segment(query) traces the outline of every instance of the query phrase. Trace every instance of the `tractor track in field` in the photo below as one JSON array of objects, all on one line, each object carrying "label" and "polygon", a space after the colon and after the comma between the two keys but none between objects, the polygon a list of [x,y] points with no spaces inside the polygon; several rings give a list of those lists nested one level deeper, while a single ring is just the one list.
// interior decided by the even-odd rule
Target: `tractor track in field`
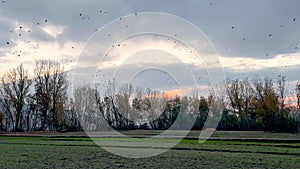
[{"label": "tractor track in field", "polygon": [[[255,154],[260,154],[279,155],[300,156],[300,152],[298,153],[279,152],[259,151],[239,150],[218,149],[206,148],[196,148],[178,147],[174,147],[169,150],[186,151],[197,151],[214,152],[233,153],[243,153],[248,154],[246,153]],[[74,147],[99,147],[100,149],[100,146],[93,144],[85,145],[87,144],[64,144],[44,143],[26,143],[22,142],[18,143],[0,142],[0,144],[24,145],[41,146],[56,146],[61,147],[59,146]],[[145,149],[143,150],[150,149],[168,149],[164,147],[154,147],[134,146],[118,146],[109,145],[104,147],[113,148],[128,148]],[[269,146],[273,147],[292,148],[300,148],[300,146],[286,145],[267,145],[255,144],[247,145],[248,146]],[[247,144],[225,144],[228,145],[240,145],[244,146]],[[50,140],[55,142],[58,141],[65,141],[63,140]]]}]

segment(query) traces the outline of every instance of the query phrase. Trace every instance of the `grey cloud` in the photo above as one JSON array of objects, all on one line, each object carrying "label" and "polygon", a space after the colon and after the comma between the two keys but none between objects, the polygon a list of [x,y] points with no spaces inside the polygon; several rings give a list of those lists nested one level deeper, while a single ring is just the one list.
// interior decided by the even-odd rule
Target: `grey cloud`
[{"label": "grey cloud", "polygon": [[[115,1],[91,1],[85,2],[77,0],[69,1],[36,1],[32,0],[24,1],[11,0],[6,2],[1,7],[3,15],[11,19],[30,24],[37,30],[33,30],[32,36],[42,40],[53,40],[40,32],[35,23],[40,23],[41,25],[50,24],[66,25],[66,30],[60,40],[62,44],[66,40],[85,41],[93,32],[112,20],[128,14],[136,12],[153,11],[169,13],[182,17],[193,23],[204,32],[208,36],[219,52],[221,54],[228,57],[235,56],[244,56],[258,58],[272,57],[278,54],[294,52],[293,47],[300,42],[300,35],[298,29],[300,26],[300,14],[298,11],[299,1],[295,0],[287,1],[238,1],[234,0],[228,1],[194,1],[190,0],[182,2],[177,0],[167,1],[140,1],[132,0],[127,2],[114,0]],[[294,23],[293,18],[299,18]],[[44,23],[46,18],[49,23]],[[82,16],[78,16],[81,12]],[[272,33],[272,37],[268,36]]]},{"label": "grey cloud", "polygon": [[[300,15],[299,11],[300,1],[294,0],[284,1],[280,0],[252,1],[241,1],[237,0],[223,1],[208,0],[204,1],[188,0],[184,1],[178,0],[167,0],[163,1],[159,0],[149,1],[138,0],[120,1],[122,0],[102,1],[93,0],[85,1],[77,0],[63,1],[59,0],[45,1],[28,0],[24,1],[14,0],[10,0],[0,5],[0,12],[2,19],[0,25],[1,51],[0,55],[4,55],[7,48],[6,41],[10,41],[11,47],[15,46],[14,42],[18,40],[19,36],[11,35],[9,31],[15,29],[14,25],[15,21],[28,26],[32,29],[30,34],[26,35],[30,38],[37,41],[45,41],[52,42],[57,41],[62,45],[68,41],[84,42],[97,30],[109,22],[122,16],[137,12],[160,12],[173,14],[186,19],[203,31],[215,46],[218,52],[225,57],[240,57],[265,58],[271,58],[279,54],[299,52],[294,47],[300,44]],[[291,67],[273,68],[249,71],[245,73],[260,74],[271,74],[275,72],[279,74],[286,74],[289,80],[295,80],[299,79],[298,73],[299,65]],[[51,25],[61,25],[65,27],[64,33],[56,40],[43,32],[40,27],[48,24]],[[242,73],[234,72],[234,69],[226,68],[225,70],[228,77],[240,77]]]},{"label": "grey cloud", "polygon": [[[30,0],[24,1],[12,0],[6,2],[0,6],[1,14],[6,17],[10,20],[20,22],[32,27],[32,36],[38,39],[45,40],[52,40],[44,34],[41,35],[40,28],[37,24],[44,26],[48,24],[57,25],[62,25],[66,27],[63,37],[63,39],[73,40],[78,41],[86,41],[93,32],[112,20],[120,16],[128,13],[126,5],[120,1],[97,1],[95,0],[86,2],[77,0],[69,1],[61,1],[57,0],[51,1],[40,1]],[[7,29],[0,25],[1,27],[0,29]],[[100,13],[100,10],[104,12]]]},{"label": "grey cloud", "polygon": [[[296,0],[284,1],[277,0],[275,1],[270,0],[264,1],[254,0],[256,1],[239,1],[235,0],[227,1],[185,1],[183,4],[182,1],[174,0],[176,1],[156,1],[155,5],[153,5],[142,2],[137,3],[137,8],[147,11],[152,11],[165,12],[180,16],[186,19],[194,24],[204,32],[208,36],[219,52],[221,54],[228,57],[235,56],[240,56],[258,58],[273,57],[278,54],[294,52],[293,48],[295,44],[299,44],[300,34],[299,35],[300,19],[300,15],[298,7],[300,6],[300,2]],[[272,34],[271,38],[268,34]],[[296,18],[295,22],[292,20]]]}]

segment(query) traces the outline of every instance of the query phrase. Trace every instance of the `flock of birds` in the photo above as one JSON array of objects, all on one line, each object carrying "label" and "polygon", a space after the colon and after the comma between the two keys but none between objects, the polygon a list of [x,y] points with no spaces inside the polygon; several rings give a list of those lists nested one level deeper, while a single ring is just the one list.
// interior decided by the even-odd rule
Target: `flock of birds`
[{"label": "flock of birds", "polygon": [[[17,37],[22,37],[25,33],[29,33],[33,32],[29,29],[27,31],[22,27],[24,26],[20,26],[14,30],[10,30],[9,33],[9,34],[13,34],[16,33],[17,35]],[[84,19],[90,20],[91,18],[84,15],[86,14],[82,13],[79,13],[79,16],[81,20],[86,20]],[[36,22],[36,25],[39,26],[46,25],[48,23],[48,19],[46,19],[42,22]],[[15,51],[11,53],[14,55],[21,56],[22,50],[18,50],[20,51]],[[6,43],[7,46],[11,46],[15,43],[14,42],[13,40],[10,40],[6,41]],[[104,10],[99,10],[99,13],[103,14],[107,14],[109,12]],[[35,48],[38,48],[39,46],[39,44],[37,42],[35,45]],[[27,40],[27,43],[29,44],[32,42],[29,40]],[[72,60],[70,60],[66,59],[66,61],[72,62]],[[5,0],[2,0],[2,3],[5,3]],[[73,46],[70,48],[75,49],[75,47]],[[135,13],[136,15],[138,14],[136,13]],[[97,30],[98,29],[94,30],[97,31]],[[36,51],[33,52],[36,53]],[[110,34],[109,35],[110,37]]]},{"label": "flock of birds", "polygon": [[[17,36],[21,37],[24,33],[24,32],[29,33],[31,33],[31,30],[24,31],[24,28],[21,26],[17,28],[17,32],[16,30],[15,33],[17,33]],[[17,54],[20,58],[22,51],[22,50],[17,51],[19,52],[14,52],[12,53],[13,55]],[[37,42],[35,45],[36,49],[37,47],[38,49],[39,45]],[[14,31],[12,30],[10,30],[9,33],[12,34],[14,33]],[[9,41],[7,41],[6,44],[9,45],[12,43]],[[32,42],[29,40],[27,40],[28,45],[30,43]],[[45,24],[46,23],[49,21],[45,20]],[[36,51],[33,52],[36,53]],[[23,34],[22,33],[23,31]]]},{"label": "flock of birds", "polygon": [[[272,37],[272,33],[269,33],[268,36],[270,39]],[[298,50],[299,48],[300,47],[296,46],[295,45],[294,50]],[[281,25],[278,27],[282,28],[286,26],[285,25]],[[298,19],[294,18],[292,20],[293,22],[297,22],[295,21]],[[236,29],[236,27],[234,26],[232,26],[231,29]],[[243,37],[242,40],[245,41],[246,39],[247,38]],[[267,56],[269,56],[268,52],[266,55]],[[226,49],[229,49],[227,46]]]},{"label": "flock of birds", "polygon": [[[25,33],[31,33],[31,30],[24,30],[23,26],[19,26],[19,28],[14,31],[12,30],[9,31],[10,34],[16,33],[17,35],[17,37],[23,37],[21,36]],[[78,15],[81,20],[86,20],[84,19],[90,20],[91,18],[83,13],[79,13]],[[44,19],[43,22],[37,22],[36,24],[37,26],[44,25],[48,23],[48,19]],[[11,53],[14,55],[21,56],[22,50],[21,50]],[[106,14],[110,12],[103,10],[102,10],[97,11],[101,14]],[[13,44],[13,41],[8,41],[7,40],[6,45],[8,45],[8,46]],[[267,36],[268,38],[272,38],[273,34],[272,33],[268,33]],[[299,50],[299,46],[294,46],[294,50],[297,51]],[[235,26],[231,26],[232,31],[233,30],[238,28]],[[296,22],[297,20],[296,18],[292,18],[292,22]],[[39,44],[37,42],[35,45],[35,48],[38,48],[39,46]],[[287,25],[279,25],[280,28],[282,28],[286,26]],[[246,37],[242,37],[242,40],[245,41],[246,41]],[[27,40],[28,45],[30,43],[32,42],[29,40]],[[5,0],[2,0],[2,3],[5,3]],[[213,3],[211,2],[208,4],[213,5]],[[73,46],[70,48],[74,49],[75,47]],[[111,35],[112,34],[108,34],[109,38]],[[173,41],[174,44],[176,44],[176,41]],[[226,47],[226,51],[227,50],[230,48]],[[267,53],[266,56],[269,56],[269,53]],[[117,46],[121,46],[119,43]],[[137,15],[137,13],[134,14]],[[122,18],[119,19],[122,20]],[[94,30],[97,31],[97,30],[98,29]],[[177,35],[174,36],[177,37]],[[36,53],[36,51],[33,52]],[[124,46],[126,45],[125,43]],[[116,46],[111,46],[114,47]],[[128,28],[128,25],[127,26]]]},{"label": "flock of birds", "polygon": [[[30,37],[28,36],[24,36],[24,34],[29,34],[33,32],[34,30],[27,29],[21,25],[20,26],[13,30],[9,30],[9,33],[17,38],[26,37]],[[35,24],[38,28],[36,29],[40,29],[39,26],[44,26],[52,22],[47,19],[44,19],[35,23]],[[91,17],[82,12],[76,14],[80,21],[81,20],[91,20]],[[176,42],[178,35],[175,34],[173,38],[171,37],[167,38],[167,42],[168,41],[175,44],[179,42]],[[39,43],[36,43],[30,40],[25,41],[29,44],[35,43],[32,45],[37,49],[38,47],[39,49]],[[12,52],[12,54],[21,57],[22,53],[22,50],[19,50]],[[64,59],[62,63],[68,65],[68,64],[74,62],[70,59]],[[6,41],[6,45],[10,47],[14,46],[14,44],[13,40],[9,41]],[[239,29],[239,27],[235,25],[233,25],[226,29],[231,30],[235,30]],[[274,35],[270,32],[266,32],[266,38],[272,38]],[[105,78],[105,74],[97,71],[95,76],[104,76],[101,78]],[[107,14],[110,12],[103,10],[102,10],[97,11],[101,14]],[[117,44],[112,46],[113,48],[116,47],[126,46],[126,44]],[[297,18],[292,18],[291,17],[290,22],[295,23],[297,22]],[[300,46],[295,46],[293,47],[295,51],[299,51]],[[288,26],[286,25],[282,24],[277,26],[280,28],[284,28]],[[247,41],[246,37],[244,37],[240,38],[244,41]],[[189,49],[188,48],[190,54],[191,53],[194,52]],[[113,35],[109,34],[106,36],[110,37]],[[72,45],[71,49],[75,49],[74,45],[73,47]],[[2,3],[5,3],[5,0],[2,0]],[[269,53],[266,53],[266,56],[269,56]],[[274,74],[272,75],[276,74],[276,70],[274,70]],[[134,15],[138,15],[138,13],[134,13]],[[118,19],[122,20],[123,18],[121,17]],[[228,50],[229,48],[227,47],[224,49]],[[112,66],[116,66],[114,62]],[[107,84],[107,86],[111,86],[111,84]],[[210,5],[214,5],[211,2]],[[153,35],[157,37],[159,35]],[[128,28],[128,24],[126,27]],[[199,79],[201,78],[203,77],[199,77]],[[97,29],[94,30],[97,31]],[[33,52],[36,53],[36,51]],[[286,66],[285,66],[283,67],[288,67]],[[172,83],[170,82],[169,82],[167,83]],[[244,72],[243,75],[244,77]]]}]

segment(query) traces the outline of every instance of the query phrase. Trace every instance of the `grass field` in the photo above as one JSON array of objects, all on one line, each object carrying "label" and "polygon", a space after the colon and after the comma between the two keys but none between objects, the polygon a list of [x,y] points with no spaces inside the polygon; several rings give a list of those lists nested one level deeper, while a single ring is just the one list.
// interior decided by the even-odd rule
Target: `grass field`
[{"label": "grass field", "polygon": [[[68,133],[53,137],[39,135],[30,137],[18,136],[0,136],[0,168],[300,168],[300,148],[299,135],[291,134],[274,133],[252,132],[218,132],[213,135],[215,139],[206,141],[204,144],[199,144],[198,140],[193,138],[198,133],[190,133],[190,139],[184,139],[175,147],[167,152],[157,156],[141,159],[130,159],[117,156],[106,151],[94,143],[91,139],[84,137],[77,133],[72,135]],[[136,138],[97,138],[96,140],[100,142],[105,142],[118,141],[129,142]],[[175,139],[156,139],[160,142],[171,142]],[[134,135],[137,133],[127,133]]]}]

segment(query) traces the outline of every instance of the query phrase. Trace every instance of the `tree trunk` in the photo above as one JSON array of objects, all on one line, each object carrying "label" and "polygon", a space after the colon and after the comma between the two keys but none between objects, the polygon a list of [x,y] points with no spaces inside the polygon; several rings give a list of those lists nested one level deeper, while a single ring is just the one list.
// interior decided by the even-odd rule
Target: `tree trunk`
[{"label": "tree trunk", "polygon": [[28,111],[26,119],[26,123],[27,127],[26,126],[28,132],[30,129],[30,111]]}]

